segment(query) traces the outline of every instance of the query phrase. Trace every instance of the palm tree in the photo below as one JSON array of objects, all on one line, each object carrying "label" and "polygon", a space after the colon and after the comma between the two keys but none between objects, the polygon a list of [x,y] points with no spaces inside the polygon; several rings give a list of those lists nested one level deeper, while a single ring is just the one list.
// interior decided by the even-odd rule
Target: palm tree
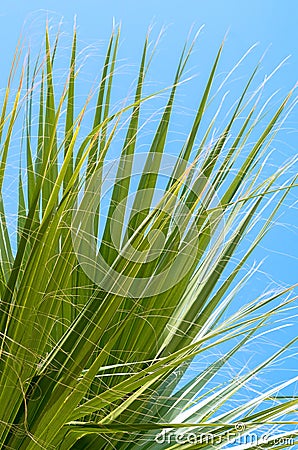
[{"label": "palm tree", "polygon": [[[104,449],[221,448],[234,444],[236,431],[239,438],[282,420],[290,424],[298,402],[296,397],[283,397],[278,393],[294,384],[298,377],[290,378],[261,392],[252,388],[247,399],[242,390],[295,343],[295,339],[260,362],[224,380],[220,375],[251,342],[256,342],[269,327],[278,329],[282,326],[274,321],[277,313],[292,314],[294,298],[290,288],[272,291],[241,303],[238,292],[256,272],[258,267],[247,268],[248,259],[272,225],[275,215],[297,180],[289,175],[295,161],[285,161],[282,167],[269,175],[264,169],[272,141],[295,104],[292,90],[273,112],[262,93],[269,78],[251,92],[258,65],[248,79],[222,130],[217,129],[217,110],[210,122],[205,120],[207,109],[217,101],[220,91],[214,93],[215,78],[223,46],[219,48],[187,136],[176,158],[167,152],[167,139],[175,98],[196,39],[184,47],[171,88],[147,95],[142,93],[151,57],[148,35],[145,41],[133,100],[115,111],[110,108],[120,35],[119,28],[112,31],[100,80],[92,125],[87,133],[93,96],[89,96],[79,111],[75,88],[78,75],[75,30],[65,86],[57,96],[53,68],[60,38],[57,34],[52,46],[47,28],[44,57],[37,58],[33,65],[27,56],[20,75],[17,90],[13,90],[21,52],[16,52],[3,102],[0,127],[1,165],[0,291],[1,295],[1,449]],[[25,152],[25,167],[20,163],[16,233],[12,234],[5,207],[5,178],[10,169],[8,164],[13,138],[21,126],[22,132],[20,157]],[[161,93],[168,98],[146,153],[142,153],[138,147],[144,105]],[[286,431],[263,442],[264,448],[288,448],[298,432],[291,425]],[[116,159],[109,158],[116,138],[118,151]],[[248,448],[259,448],[260,442],[251,442]],[[244,239],[251,232],[251,241]]]}]

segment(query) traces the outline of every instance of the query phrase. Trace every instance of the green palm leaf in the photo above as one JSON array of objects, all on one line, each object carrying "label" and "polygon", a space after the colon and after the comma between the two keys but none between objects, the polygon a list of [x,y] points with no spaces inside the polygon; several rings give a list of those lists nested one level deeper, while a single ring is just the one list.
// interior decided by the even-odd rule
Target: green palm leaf
[{"label": "green palm leaf", "polygon": [[[3,102],[0,123],[0,201],[1,393],[0,447],[18,449],[86,449],[181,448],[180,438],[190,436],[198,441],[182,443],[184,448],[224,448],[232,443],[231,433],[240,422],[246,430],[238,430],[240,436],[283,421],[291,425],[291,429],[282,433],[279,441],[273,437],[261,444],[266,448],[286,448],[283,439],[298,437],[292,418],[297,408],[297,397],[283,399],[279,392],[297,382],[296,376],[261,393],[256,391],[251,399],[243,399],[241,390],[295,345],[295,338],[261,362],[224,382],[219,375],[249,345],[266,334],[269,328],[277,331],[286,327],[277,319],[295,308],[294,286],[264,294],[241,305],[238,301],[240,291],[256,273],[259,266],[247,269],[248,260],[270,228],[287,195],[297,184],[297,177],[289,177],[296,160],[286,161],[274,174],[267,174],[266,165],[271,143],[294,107],[293,89],[272,112],[261,96],[265,83],[250,93],[260,64],[256,64],[222,130],[215,128],[224,97],[210,122],[206,120],[208,110],[217,101],[216,76],[224,45],[217,52],[189,131],[176,157],[167,153],[167,145],[175,101],[197,37],[183,48],[172,86],[157,93],[143,94],[147,75],[154,51],[149,54],[149,35],[145,39],[133,100],[115,112],[112,102],[118,61],[120,28],[113,29],[104,61],[90,130],[86,133],[86,118],[92,109],[91,95],[82,106],[77,102],[77,37],[74,31],[67,76],[59,95],[56,88],[54,63],[59,51],[59,33],[52,47],[50,33],[46,27],[44,58],[37,57],[31,72],[31,55],[22,69],[15,94],[10,93],[20,55],[16,53]],[[25,151],[25,171],[21,151],[17,193],[18,201],[17,240],[13,240],[5,209],[6,194],[5,183],[12,140],[22,117],[23,121],[23,147]],[[160,93],[169,96],[145,154],[140,153],[138,145],[144,119],[145,102],[151,102]],[[121,143],[116,160],[108,161],[115,142]],[[198,373],[192,374],[193,362],[204,364]],[[207,356],[214,351],[222,352],[218,360]],[[214,442],[200,439],[208,433]],[[247,246],[245,236],[253,237]],[[260,216],[265,220],[257,227]],[[183,381],[190,372],[191,380]]]}]

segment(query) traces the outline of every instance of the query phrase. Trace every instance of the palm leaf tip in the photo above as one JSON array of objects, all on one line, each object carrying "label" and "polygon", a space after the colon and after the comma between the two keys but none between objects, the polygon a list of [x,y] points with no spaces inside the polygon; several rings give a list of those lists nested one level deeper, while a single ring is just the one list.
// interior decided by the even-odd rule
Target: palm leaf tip
[{"label": "palm leaf tip", "polygon": [[[297,186],[296,159],[284,162],[274,173],[269,171],[267,161],[274,139],[294,109],[293,90],[273,109],[271,102],[263,97],[265,84],[254,86],[259,67],[253,69],[236,102],[228,113],[217,76],[221,62],[222,44],[215,56],[191,124],[175,155],[168,153],[172,122],[177,106],[177,95],[197,37],[183,48],[171,87],[145,95],[146,83],[152,60],[148,35],[142,49],[133,99],[125,106],[116,110],[113,99],[117,91],[121,28],[114,27],[104,58],[96,97],[80,103],[79,43],[75,27],[63,86],[56,86],[56,70],[62,35],[52,36],[46,26],[44,57],[29,58],[14,91],[13,84],[19,55],[15,56],[0,114],[0,190],[1,393],[0,448],[24,449],[47,448],[73,449],[114,448],[126,450],[142,446],[147,449],[180,447],[180,437],[198,439],[209,434],[213,441],[185,442],[185,448],[222,448],[232,444],[231,434],[237,424],[245,424],[246,430],[253,433],[287,423],[283,436],[290,439],[298,434],[292,417],[297,408],[296,377],[290,377],[268,388],[260,376],[290,352],[294,357],[296,338],[289,340],[263,359],[256,352],[258,342],[290,326],[282,314],[295,316],[296,299],[293,293],[295,286],[259,294],[256,299],[248,289],[260,266],[248,268],[251,256],[273,224],[288,195]],[[23,122],[16,195],[18,199],[16,228],[10,223],[7,208],[10,195],[6,181],[10,174],[12,144]],[[160,116],[151,121],[146,105],[155,108],[155,98],[161,93],[168,96]],[[237,358],[247,359],[237,376],[230,371],[240,362]],[[140,150],[143,131],[146,138],[147,153]],[[248,350],[258,359],[254,365],[246,357]],[[229,75],[245,62],[243,57]],[[220,127],[222,113],[226,120]]]}]

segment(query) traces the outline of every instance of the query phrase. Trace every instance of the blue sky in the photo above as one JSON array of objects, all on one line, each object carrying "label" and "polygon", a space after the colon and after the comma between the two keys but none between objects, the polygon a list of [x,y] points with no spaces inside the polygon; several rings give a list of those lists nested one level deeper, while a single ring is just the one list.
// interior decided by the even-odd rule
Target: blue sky
[{"label": "blue sky", "polygon": [[[286,0],[282,2],[278,0],[255,0],[240,2],[236,0],[217,0],[203,1],[187,0],[181,1],[173,0],[142,2],[134,0],[112,0],[107,2],[91,0],[80,1],[30,0],[26,2],[13,0],[8,2],[1,2],[0,11],[0,55],[1,69],[0,80],[2,89],[5,84],[11,58],[21,31],[37,50],[44,22],[47,14],[52,24],[57,24],[63,18],[63,31],[70,34],[73,26],[73,19],[76,14],[81,49],[90,44],[94,49],[98,45],[99,53],[103,55],[113,20],[122,22],[121,57],[129,64],[138,64],[145,34],[149,25],[154,24],[153,38],[157,36],[159,30],[166,25],[166,32],[160,43],[156,60],[150,75],[150,81],[165,85],[170,84],[180,51],[192,25],[197,29],[205,24],[197,45],[195,54],[190,63],[190,75],[198,75],[199,80],[207,74],[216,51],[225,33],[229,30],[221,67],[222,72],[229,70],[248,48],[256,42],[260,42],[240,77],[246,75],[245,70],[250,68],[267,49],[267,53],[262,65],[263,75],[271,71],[285,56],[292,55],[285,65],[274,78],[268,89],[268,94],[279,88],[283,95],[298,81],[298,2],[294,0]],[[296,283],[298,266],[296,256],[298,252],[297,234],[294,229],[297,213],[295,207],[287,210],[282,222],[286,223],[288,227],[278,227],[264,243],[264,249],[258,257],[268,256],[267,247],[273,249],[264,269],[272,274],[273,278],[288,283]],[[290,156],[297,153],[297,122],[293,116],[288,124],[291,129],[280,137],[278,152],[284,156]],[[196,108],[194,85],[190,83],[190,87],[180,102]],[[99,67],[91,64],[89,71],[95,71]],[[288,204],[292,204],[298,196],[294,194]],[[280,253],[289,254],[292,257],[281,257]],[[272,163],[278,165],[278,158]]]},{"label": "blue sky", "polygon": [[[143,35],[144,30],[153,19],[159,25],[171,25],[169,36],[177,42],[187,33],[191,24],[206,24],[208,35],[212,36],[212,40],[220,39],[227,29],[231,28],[230,36],[235,49],[244,49],[253,42],[261,41],[264,46],[271,44],[274,46],[274,51],[277,56],[282,56],[286,53],[294,53],[297,48],[297,22],[298,6],[296,0],[286,0],[282,3],[278,0],[264,0],[260,2],[256,0],[239,2],[235,0],[227,0],[223,2],[219,0],[201,1],[203,0],[163,1],[139,2],[135,0],[127,0],[95,1],[87,0],[83,2],[76,0],[70,2],[53,0],[42,1],[38,0],[20,1],[12,0],[8,2],[1,2],[0,10],[2,39],[0,45],[5,46],[3,39],[6,35],[6,44],[10,45],[17,36],[25,20],[30,20],[30,15],[46,9],[60,17],[64,17],[66,22],[72,22],[73,15],[77,14],[79,26],[84,39],[95,39],[109,32],[111,20],[113,16],[118,20],[122,20],[127,40],[132,41]],[[297,53],[295,59],[297,64]]]},{"label": "blue sky", "polygon": [[[103,55],[114,17],[117,22],[122,21],[121,56],[129,64],[138,64],[145,34],[149,25],[154,24],[153,36],[156,37],[160,28],[166,25],[166,32],[160,44],[156,62],[150,74],[150,81],[168,85],[173,79],[173,72],[186,37],[192,25],[197,28],[205,24],[194,55],[191,61],[189,74],[204,78],[208,71],[217,49],[227,30],[229,31],[221,68],[223,72],[229,70],[247,49],[256,42],[260,43],[246,67],[250,68],[267,49],[267,53],[262,65],[262,75],[270,72],[285,56],[292,55],[290,59],[273,80],[268,90],[269,94],[279,88],[282,96],[298,81],[298,0],[252,0],[248,1],[230,0],[183,0],[154,0],[143,2],[134,0],[86,1],[41,0],[11,1],[1,2],[0,11],[0,58],[1,68],[0,79],[2,91],[16,44],[21,31],[37,47],[46,15],[50,18],[52,24],[58,23],[63,16],[63,30],[70,34],[73,26],[73,17],[77,15],[77,21],[80,47],[92,45],[91,54],[99,42],[99,53]],[[297,282],[298,265],[297,261],[298,247],[297,208],[294,204],[298,197],[296,189],[288,200],[281,221],[283,225],[277,227],[269,234],[256,254],[257,259],[267,258],[262,269],[269,275],[267,279],[289,284]],[[283,157],[288,157],[297,154],[297,130],[298,120],[292,117],[280,140],[276,142],[277,152],[276,160],[272,161],[277,167]],[[190,87],[180,99],[180,106],[185,101],[191,108],[196,106],[194,85],[190,83]],[[249,288],[253,293],[263,286],[264,279],[261,275]],[[98,70],[91,63],[88,70]],[[240,78],[245,75],[245,69],[240,74]]]}]

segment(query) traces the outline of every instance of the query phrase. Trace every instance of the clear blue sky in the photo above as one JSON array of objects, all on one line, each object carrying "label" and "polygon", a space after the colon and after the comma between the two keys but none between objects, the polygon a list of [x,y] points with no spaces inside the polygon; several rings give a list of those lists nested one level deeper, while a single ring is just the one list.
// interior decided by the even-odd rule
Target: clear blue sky
[{"label": "clear blue sky", "polygon": [[[88,45],[95,45],[99,42],[102,55],[110,32],[113,18],[122,22],[121,55],[129,63],[137,65],[146,30],[151,23],[155,24],[154,30],[155,36],[163,25],[167,27],[166,33],[160,44],[159,57],[151,75],[152,80],[170,83],[180,50],[192,25],[198,28],[205,23],[205,27],[198,43],[195,55],[191,62],[191,74],[205,75],[208,69],[220,42],[229,28],[229,32],[221,70],[228,70],[247,49],[256,42],[260,44],[251,60],[255,62],[266,49],[269,49],[263,63],[263,73],[269,73],[286,55],[292,55],[286,65],[272,81],[269,92],[279,89],[284,93],[293,86],[298,79],[298,0],[252,0],[248,1],[226,0],[183,0],[153,0],[149,2],[133,0],[112,0],[108,1],[84,0],[61,1],[55,0],[12,0],[8,2],[1,2],[0,11],[0,38],[1,88],[5,87],[5,82],[15,45],[22,29],[25,36],[33,38],[33,44],[38,46],[40,42],[34,42],[34,37],[40,38],[47,10],[52,23],[57,23],[63,18],[63,31],[71,33],[74,15],[76,15],[81,48]],[[287,211],[283,221],[290,224],[287,229],[279,228],[264,242],[275,251],[292,254],[291,258],[283,257],[283,264],[279,264],[280,256],[272,252],[264,270],[271,272],[273,277],[287,283],[296,283],[297,279],[298,265],[296,257],[298,250],[297,235],[294,231],[294,226],[297,221],[297,209],[292,209]],[[289,125],[295,129],[282,136],[279,152],[289,156],[297,153],[297,121],[293,117]],[[188,106],[195,107],[191,95],[185,100]],[[268,253],[264,250],[260,257]]]},{"label": "clear blue sky", "polygon": [[[298,0],[182,0],[153,0],[149,1],[125,0],[98,1],[94,0],[45,0],[11,1],[1,2],[0,11],[0,55],[1,71],[0,75],[1,89],[5,86],[5,80],[18,37],[24,26],[24,36],[40,37],[47,11],[53,23],[57,23],[63,17],[64,31],[71,33],[74,15],[76,15],[81,49],[88,45],[96,45],[100,41],[106,43],[110,33],[113,19],[122,22],[121,53],[122,57],[131,64],[137,64],[146,31],[150,24],[155,24],[154,30],[155,36],[163,25],[167,27],[166,33],[160,44],[159,57],[151,75],[152,80],[168,83],[172,81],[173,70],[185,39],[192,25],[197,28],[205,24],[192,64],[190,74],[205,74],[225,33],[229,30],[223,61],[222,70],[228,70],[253,43],[261,42],[255,53],[255,62],[264,51],[269,49],[263,63],[263,74],[268,73],[286,56],[293,55],[286,65],[273,80],[269,92],[279,88],[284,95],[298,80]],[[263,247],[255,254],[258,259],[268,257],[263,268],[274,280],[289,284],[298,283],[298,232],[297,209],[294,204],[293,208],[286,207],[281,221],[287,226],[279,226],[264,240]],[[278,153],[285,156],[297,154],[298,121],[293,116],[289,125],[291,129],[283,133],[281,140],[276,142]],[[249,286],[252,291],[257,291],[263,284],[257,281]],[[192,107],[196,106],[192,102],[195,92],[189,91],[190,96],[185,101]],[[298,196],[296,190],[289,199],[287,205],[293,205]],[[105,46],[102,46],[98,53],[103,54]],[[272,164],[279,164],[278,158]]]}]

